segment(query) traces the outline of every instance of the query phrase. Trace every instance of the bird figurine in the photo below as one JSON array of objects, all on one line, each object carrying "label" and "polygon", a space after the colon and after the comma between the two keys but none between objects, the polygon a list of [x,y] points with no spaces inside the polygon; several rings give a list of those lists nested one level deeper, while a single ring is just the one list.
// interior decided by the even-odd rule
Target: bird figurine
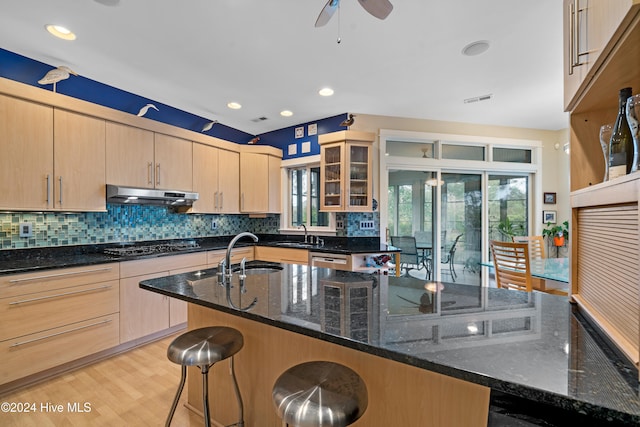
[{"label": "bird figurine", "polygon": [[348,114],[348,118],[341,122],[339,126],[344,126],[349,127],[354,124],[355,119],[355,115],[353,114]]},{"label": "bird figurine", "polygon": [[205,124],[202,129],[201,132],[206,132],[212,129],[213,125],[217,123],[217,120],[213,120]]},{"label": "bird figurine", "polygon": [[56,92],[56,86],[57,82],[67,79],[71,76],[70,75],[78,76],[78,74],[66,66],[60,66],[53,69],[46,73],[44,77],[37,82],[42,85],[49,84],[53,84],[53,92]]},{"label": "bird figurine", "polygon": [[260,137],[255,137],[251,139],[248,143],[250,145],[256,144],[260,139]]},{"label": "bird figurine", "polygon": [[137,116],[141,117],[145,116],[150,108],[157,110],[155,111],[159,111],[159,109],[154,105],[149,103],[142,107],[137,114]]}]

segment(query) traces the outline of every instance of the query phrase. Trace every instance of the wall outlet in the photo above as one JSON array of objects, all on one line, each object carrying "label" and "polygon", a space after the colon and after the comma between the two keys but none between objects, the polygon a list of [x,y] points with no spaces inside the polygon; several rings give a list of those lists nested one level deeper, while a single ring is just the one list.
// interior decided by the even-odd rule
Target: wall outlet
[{"label": "wall outlet", "polygon": [[217,222],[214,218],[211,222],[211,230],[216,230],[217,228]]},{"label": "wall outlet", "polygon": [[19,224],[19,236],[22,237],[32,237],[33,235],[33,223],[29,222],[23,222]]},{"label": "wall outlet", "polygon": [[343,220],[336,220],[336,229],[344,229],[344,224]]},{"label": "wall outlet", "polygon": [[375,227],[374,221],[360,221],[360,229],[363,230],[374,230],[374,225]]}]

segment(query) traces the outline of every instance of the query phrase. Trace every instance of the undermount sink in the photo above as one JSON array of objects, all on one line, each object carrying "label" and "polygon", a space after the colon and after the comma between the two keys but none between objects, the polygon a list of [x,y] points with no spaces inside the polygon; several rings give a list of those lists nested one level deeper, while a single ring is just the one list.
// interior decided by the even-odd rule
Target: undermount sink
[{"label": "undermount sink", "polygon": [[286,247],[301,248],[311,248],[315,246],[312,244],[301,242],[276,242],[275,245],[278,246]]},{"label": "undermount sink", "polygon": [[[266,274],[277,273],[283,270],[283,267],[278,265],[262,264],[256,264],[254,265],[246,265],[245,270],[245,274],[248,275]],[[234,268],[233,273],[241,274],[242,269],[240,268]]]}]

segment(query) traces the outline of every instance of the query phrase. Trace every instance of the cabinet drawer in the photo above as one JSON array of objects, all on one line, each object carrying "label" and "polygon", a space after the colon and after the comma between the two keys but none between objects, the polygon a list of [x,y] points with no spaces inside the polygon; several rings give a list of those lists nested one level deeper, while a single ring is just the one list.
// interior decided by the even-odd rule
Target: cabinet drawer
[{"label": "cabinet drawer", "polygon": [[206,264],[207,257],[206,252],[197,252],[197,253],[178,255],[166,256],[154,258],[122,262],[120,266],[120,278],[131,277],[159,272],[165,272],[171,270],[198,266]]},{"label": "cabinet drawer", "polygon": [[117,313],[98,318],[76,323],[15,339],[0,342],[0,358],[3,362],[0,366],[0,383],[6,383],[98,352],[119,345],[119,321]]},{"label": "cabinet drawer", "polygon": [[0,276],[0,298],[5,298],[14,296],[58,289],[87,284],[116,280],[119,278],[119,263],[104,264],[62,269],[55,269],[36,272],[4,276]]},{"label": "cabinet drawer", "polygon": [[119,312],[119,280],[112,281],[53,290],[32,294],[0,299],[0,341],[15,337],[26,335],[80,321]]},{"label": "cabinet drawer", "polygon": [[309,251],[305,249],[301,249],[283,248],[263,246],[257,246],[255,259],[264,261],[277,262],[306,265],[308,264]]}]

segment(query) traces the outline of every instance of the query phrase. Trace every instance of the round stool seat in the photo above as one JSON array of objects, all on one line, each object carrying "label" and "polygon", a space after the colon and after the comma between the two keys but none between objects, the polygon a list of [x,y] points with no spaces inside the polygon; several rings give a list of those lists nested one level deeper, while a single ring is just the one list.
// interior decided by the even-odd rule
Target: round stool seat
[{"label": "round stool seat", "polygon": [[168,348],[167,353],[168,359],[177,364],[188,366],[200,366],[211,365],[227,358],[237,353],[243,346],[243,337],[241,333],[233,328],[215,326],[217,327],[206,327],[192,330],[181,335],[174,339]]},{"label": "round stool seat", "polygon": [[368,401],[366,386],[358,374],[345,366],[336,363],[324,361],[314,361],[300,364],[293,367],[284,372],[276,381],[273,388],[272,397],[279,417],[288,424],[298,427],[329,427],[348,426],[361,417],[367,407]]}]

